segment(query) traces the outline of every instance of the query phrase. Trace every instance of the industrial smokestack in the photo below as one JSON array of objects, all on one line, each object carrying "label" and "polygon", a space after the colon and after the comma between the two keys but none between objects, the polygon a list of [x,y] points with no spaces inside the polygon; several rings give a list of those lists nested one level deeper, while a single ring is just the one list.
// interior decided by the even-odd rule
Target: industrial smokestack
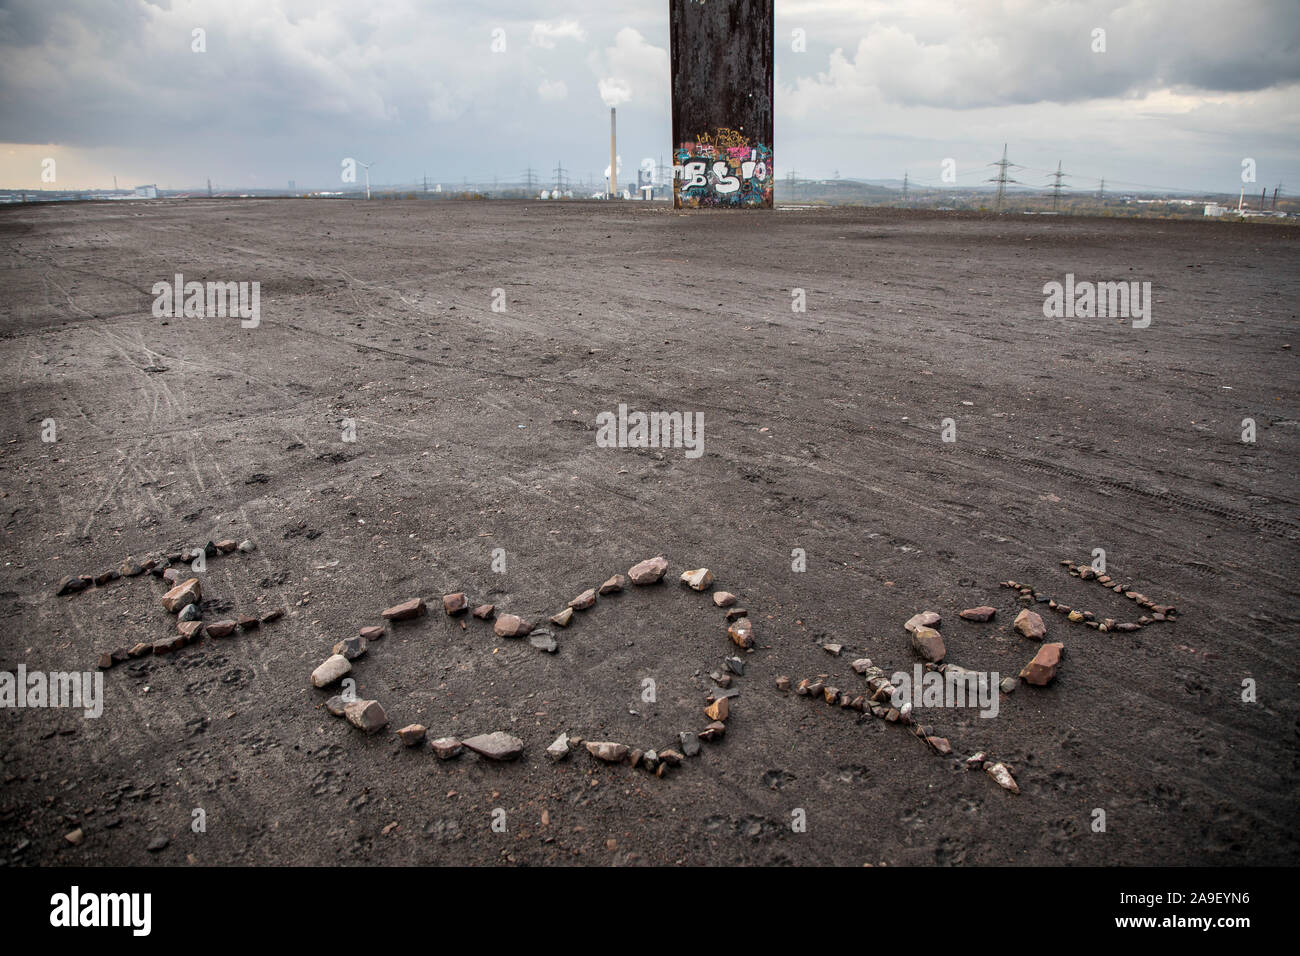
[{"label": "industrial smokestack", "polygon": [[609,194],[611,198],[617,198],[617,164],[616,141],[616,109],[611,106],[610,149],[610,161]]}]

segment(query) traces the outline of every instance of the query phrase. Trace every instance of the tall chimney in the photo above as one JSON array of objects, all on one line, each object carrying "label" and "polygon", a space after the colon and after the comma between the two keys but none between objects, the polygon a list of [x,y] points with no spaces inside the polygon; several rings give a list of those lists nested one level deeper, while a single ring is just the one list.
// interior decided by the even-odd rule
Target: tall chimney
[{"label": "tall chimney", "polygon": [[616,109],[611,106],[610,151],[610,165],[609,188],[610,198],[617,198],[617,167],[616,138]]}]

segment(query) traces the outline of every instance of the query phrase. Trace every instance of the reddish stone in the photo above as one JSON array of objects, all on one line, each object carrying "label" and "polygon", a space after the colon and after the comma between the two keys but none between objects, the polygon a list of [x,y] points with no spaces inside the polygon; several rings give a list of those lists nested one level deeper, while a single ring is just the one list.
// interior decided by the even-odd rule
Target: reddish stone
[{"label": "reddish stone", "polygon": [[398,730],[397,734],[403,745],[409,747],[416,746],[424,741],[427,733],[427,729],[424,725],[418,724],[410,724]]},{"label": "reddish stone", "polygon": [[628,577],[635,585],[649,585],[660,581],[668,569],[668,563],[665,557],[659,556],[636,564],[628,571]]},{"label": "reddish stone", "polygon": [[161,600],[165,609],[172,613],[177,613],[189,604],[196,604],[200,602],[202,590],[200,582],[197,578],[190,578],[174,587],[164,594]]},{"label": "reddish stone", "polygon": [[941,621],[941,617],[937,612],[929,611],[925,611],[914,615],[906,622],[904,626],[907,631],[912,632],[919,627],[927,627],[934,628],[940,625]]},{"label": "reddish stone", "polygon": [[1017,632],[1030,639],[1041,640],[1046,636],[1047,630],[1040,616],[1036,613],[1026,609],[1021,611],[1014,620],[1014,627]]},{"label": "reddish stone", "polygon": [[596,593],[595,589],[588,589],[568,603],[568,607],[574,610],[585,610],[591,608],[596,602]]},{"label": "reddish stone", "polygon": [[753,625],[748,617],[738,619],[728,628],[728,633],[734,643],[743,648],[751,648],[754,643]]},{"label": "reddish stone", "polygon": [[373,733],[387,725],[388,721],[384,710],[377,700],[359,700],[348,703],[345,708],[345,717],[351,724],[367,733]]},{"label": "reddish stone", "polygon": [[940,632],[931,627],[925,626],[917,626],[912,632],[912,645],[917,654],[927,661],[937,663],[943,660],[946,654],[946,648]]},{"label": "reddish stone", "polygon": [[1027,683],[1039,686],[1045,686],[1056,676],[1064,649],[1063,643],[1057,642],[1043,644],[1029,664],[1020,673],[1020,677]]},{"label": "reddish stone", "polygon": [[[180,649],[186,645],[186,638],[179,634],[175,636],[158,641],[153,644],[153,651],[156,655],[169,653]],[[185,622],[188,623],[202,623],[200,622]]]},{"label": "reddish stone", "polygon": [[510,614],[504,614],[497,618],[494,624],[494,632],[497,636],[507,638],[521,638],[527,636],[533,629],[533,625],[516,615]]},{"label": "reddish stone", "polygon": [[384,610],[381,615],[387,620],[400,621],[412,619],[427,614],[427,608],[422,598],[414,598]]},{"label": "reddish stone", "polygon": [[698,738],[707,742],[721,738],[725,733],[726,727],[724,723],[720,721],[713,721],[702,731],[697,734]]}]

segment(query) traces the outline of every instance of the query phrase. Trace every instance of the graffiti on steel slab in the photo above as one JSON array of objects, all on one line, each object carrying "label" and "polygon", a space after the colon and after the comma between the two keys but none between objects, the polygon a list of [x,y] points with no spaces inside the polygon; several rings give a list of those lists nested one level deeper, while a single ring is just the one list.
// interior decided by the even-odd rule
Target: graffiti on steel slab
[{"label": "graffiti on steel slab", "polygon": [[771,147],[750,141],[741,131],[719,127],[713,134],[703,133],[692,140],[679,144],[674,154],[675,206],[686,207],[736,206],[742,207],[772,206],[774,176]]}]

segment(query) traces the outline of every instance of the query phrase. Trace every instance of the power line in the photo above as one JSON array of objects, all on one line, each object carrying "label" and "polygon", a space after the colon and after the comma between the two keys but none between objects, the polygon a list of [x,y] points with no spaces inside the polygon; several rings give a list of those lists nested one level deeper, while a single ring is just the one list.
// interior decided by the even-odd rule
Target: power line
[{"label": "power line", "polygon": [[1056,171],[1053,175],[1054,183],[1052,184],[1053,200],[1053,212],[1057,211],[1062,187],[1062,180],[1067,177],[1061,170],[1061,161],[1058,161],[1058,166]]},{"label": "power line", "polygon": [[1008,173],[1009,168],[1024,168],[1018,165],[1010,163],[1007,158],[1007,144],[1004,142],[1004,150],[1001,160],[987,165],[999,167],[998,175],[985,181],[997,183],[997,191],[995,203],[995,211],[1000,212],[1005,198],[1006,186],[1010,184],[1020,184],[1018,180],[1009,178]]},{"label": "power line", "polygon": [[[1139,189],[1169,193],[1189,193],[1200,194],[1204,190],[1190,189],[1159,184],[1145,183],[1112,179],[1110,184],[1125,187],[1135,187]],[[1019,167],[1028,171],[1039,172],[1049,176],[1053,174],[1053,170],[1026,165]],[[1070,174],[1071,178],[1093,181],[1095,177],[1076,174]],[[1098,182],[1104,184],[1105,179],[1097,179]]]}]

